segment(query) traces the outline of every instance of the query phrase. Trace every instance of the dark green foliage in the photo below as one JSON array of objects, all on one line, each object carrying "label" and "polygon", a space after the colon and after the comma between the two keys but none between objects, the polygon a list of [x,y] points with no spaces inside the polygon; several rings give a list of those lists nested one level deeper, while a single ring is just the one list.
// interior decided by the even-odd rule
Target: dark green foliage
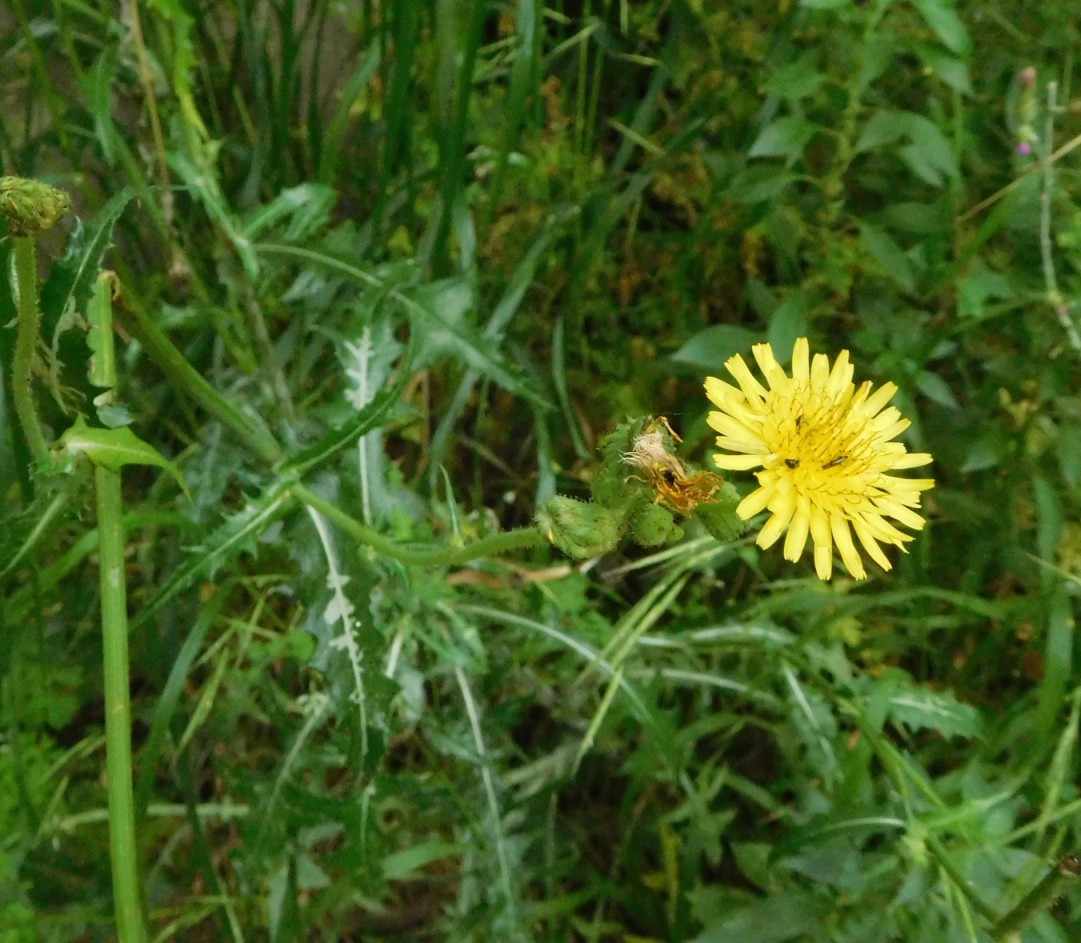
[{"label": "dark green foliage", "polygon": [[[118,424],[181,471],[192,498],[161,468],[124,465],[139,840],[150,920],[158,939],[202,941],[771,941],[941,943],[996,940],[1017,927],[1023,943],[1081,940],[1081,893],[1067,880],[1057,901],[1002,921],[1065,854],[1081,850],[1075,624],[1081,569],[1081,352],[1074,299],[1081,288],[1076,5],[1068,1],[841,0],[540,3],[432,0],[121,4],[116,10],[52,0],[0,4],[1,168],[68,191],[74,209],[40,238],[43,334],[33,391],[51,443],[81,415],[95,428],[84,314],[99,271],[117,272]],[[11,238],[0,238],[0,942],[111,939],[95,520],[79,467],[34,465],[12,408]],[[896,382],[909,448],[935,455],[925,529],[890,573],[820,584],[810,563],[759,550],[733,511],[755,481],[737,472],[685,515],[657,499],[679,483],[625,461],[652,417],[667,416],[684,441],[653,425],[688,477],[713,468],[703,379],[763,339],[783,355],[801,335],[818,351],[851,350],[857,381]],[[460,565],[406,567],[295,499],[299,482],[393,544],[418,552],[468,545],[537,520],[553,544]]]}]

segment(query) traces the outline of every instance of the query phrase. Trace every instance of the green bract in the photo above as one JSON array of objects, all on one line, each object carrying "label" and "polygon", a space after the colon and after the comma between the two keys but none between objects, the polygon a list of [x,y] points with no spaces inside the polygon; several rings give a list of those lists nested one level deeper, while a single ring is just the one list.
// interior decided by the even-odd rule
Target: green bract
[{"label": "green bract", "polygon": [[14,176],[2,176],[0,180],[0,212],[7,221],[9,232],[15,236],[30,235],[51,228],[57,220],[68,213],[71,208],[70,198],[66,192],[38,181]]}]

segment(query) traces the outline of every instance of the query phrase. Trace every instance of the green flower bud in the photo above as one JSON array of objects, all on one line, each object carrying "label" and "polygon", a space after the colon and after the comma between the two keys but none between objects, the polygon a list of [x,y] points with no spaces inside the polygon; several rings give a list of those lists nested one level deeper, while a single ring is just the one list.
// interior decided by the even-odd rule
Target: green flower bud
[{"label": "green flower bud", "polygon": [[644,477],[637,474],[635,469],[628,466],[621,461],[611,466],[606,463],[597,471],[589,485],[594,501],[601,506],[626,513],[643,504],[654,501],[653,491]]},{"label": "green flower bud", "polygon": [[6,220],[10,234],[14,236],[30,235],[48,229],[61,217],[71,210],[70,198],[66,192],[35,180],[11,176],[2,176],[0,180],[0,213]]},{"label": "green flower bud", "polygon": [[677,525],[671,512],[659,504],[650,504],[639,511],[631,518],[631,534],[634,540],[643,547],[654,547],[677,540],[683,535],[682,527]]},{"label": "green flower bud", "polygon": [[552,543],[569,556],[579,559],[589,558],[601,555],[614,549],[623,533],[624,527],[623,514],[595,504],[557,495],[536,513],[536,522]]},{"label": "green flower bud", "polygon": [[702,523],[708,533],[719,541],[726,542],[737,539],[747,528],[747,523],[738,517],[735,511],[741,499],[735,488],[729,483],[725,482],[710,501],[697,504],[691,516]]}]

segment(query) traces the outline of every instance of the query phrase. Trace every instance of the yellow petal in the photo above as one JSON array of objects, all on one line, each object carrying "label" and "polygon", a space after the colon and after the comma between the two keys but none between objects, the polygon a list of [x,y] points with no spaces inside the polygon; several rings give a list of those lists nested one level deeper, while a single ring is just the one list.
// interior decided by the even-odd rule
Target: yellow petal
[{"label": "yellow petal", "polygon": [[895,461],[892,467],[899,469],[918,467],[929,464],[933,461],[931,454],[926,453],[910,453]]},{"label": "yellow petal", "polygon": [[718,378],[710,376],[706,378],[704,385],[707,397],[713,404],[727,411],[731,411],[731,407],[739,407],[745,402],[745,397],[739,389]]},{"label": "yellow petal", "polygon": [[766,549],[774,544],[785,531],[797,507],[796,493],[790,491],[786,493],[778,493],[768,506],[773,515],[760,532],[756,542],[761,548]]},{"label": "yellow petal", "polygon": [[832,571],[832,537],[828,516],[822,508],[812,503],[810,517],[810,532],[814,545],[814,552],[816,571],[820,579],[829,581]]},{"label": "yellow petal", "polygon": [[793,350],[792,359],[792,369],[793,379],[801,383],[806,383],[810,376],[809,365],[809,344],[808,339],[804,337],[796,340]]},{"label": "yellow petal", "polygon": [[866,579],[867,575],[863,562],[853,542],[847,521],[841,514],[833,514],[830,519],[832,536],[844,563],[852,576],[858,580]]},{"label": "yellow petal", "polygon": [[855,518],[853,522],[853,528],[862,545],[868,554],[883,570],[888,571],[892,569],[892,565],[871,533],[860,518]]},{"label": "yellow petal", "polygon": [[850,388],[854,370],[849,360],[849,354],[848,350],[842,350],[838,356],[829,377],[828,385],[831,392],[835,395],[839,394]]},{"label": "yellow petal", "polygon": [[741,356],[735,355],[727,361],[725,365],[730,374],[736,379],[742,392],[755,405],[760,406],[767,395],[767,391],[752,374]]},{"label": "yellow petal", "polygon": [[896,393],[898,388],[893,382],[886,382],[882,387],[869,397],[863,407],[864,411],[870,415],[877,415],[882,409],[893,397]]},{"label": "yellow petal", "polygon": [[763,465],[763,456],[759,454],[732,455],[724,453],[714,453],[713,458],[715,466],[720,469],[734,471],[747,471]]},{"label": "yellow petal", "polygon": [[760,487],[742,500],[736,509],[736,514],[743,520],[748,520],[756,515],[766,508],[774,494],[774,488]]},{"label": "yellow petal", "polygon": [[800,495],[798,501],[797,506],[790,523],[784,546],[784,558],[792,562],[797,562],[804,551],[809,532],[810,522],[810,502],[806,496]]},{"label": "yellow petal", "polygon": [[783,389],[790,380],[776,360],[770,345],[766,343],[752,346],[752,352],[770,388],[774,390]]}]

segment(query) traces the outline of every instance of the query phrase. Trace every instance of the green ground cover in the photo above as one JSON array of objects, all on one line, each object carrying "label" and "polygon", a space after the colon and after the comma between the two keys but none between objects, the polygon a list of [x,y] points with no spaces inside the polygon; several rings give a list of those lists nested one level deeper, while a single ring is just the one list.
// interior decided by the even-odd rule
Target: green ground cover
[{"label": "green ground cover", "polygon": [[[1081,810],[1074,602],[1081,579],[1081,345],[1074,302],[1081,281],[1074,3],[953,0],[417,0],[80,3],[76,0],[8,0],[0,15],[0,763],[0,941],[518,941],[824,943],[1081,940]],[[783,510],[787,482],[823,494],[890,449],[820,403],[815,371],[799,380],[801,337],[833,364],[849,350],[856,384],[897,385],[893,404],[912,424],[887,437],[934,461],[898,479],[930,478],[902,553],[878,532],[890,571],[873,562],[865,517]],[[787,429],[769,474],[714,466],[719,412]],[[762,407],[702,386],[709,375],[735,383],[725,364],[768,342],[787,375],[766,377],[799,407]],[[808,549],[795,563],[782,550],[806,523]],[[828,580],[810,545],[836,545]],[[18,176],[57,188],[27,195]]]}]

